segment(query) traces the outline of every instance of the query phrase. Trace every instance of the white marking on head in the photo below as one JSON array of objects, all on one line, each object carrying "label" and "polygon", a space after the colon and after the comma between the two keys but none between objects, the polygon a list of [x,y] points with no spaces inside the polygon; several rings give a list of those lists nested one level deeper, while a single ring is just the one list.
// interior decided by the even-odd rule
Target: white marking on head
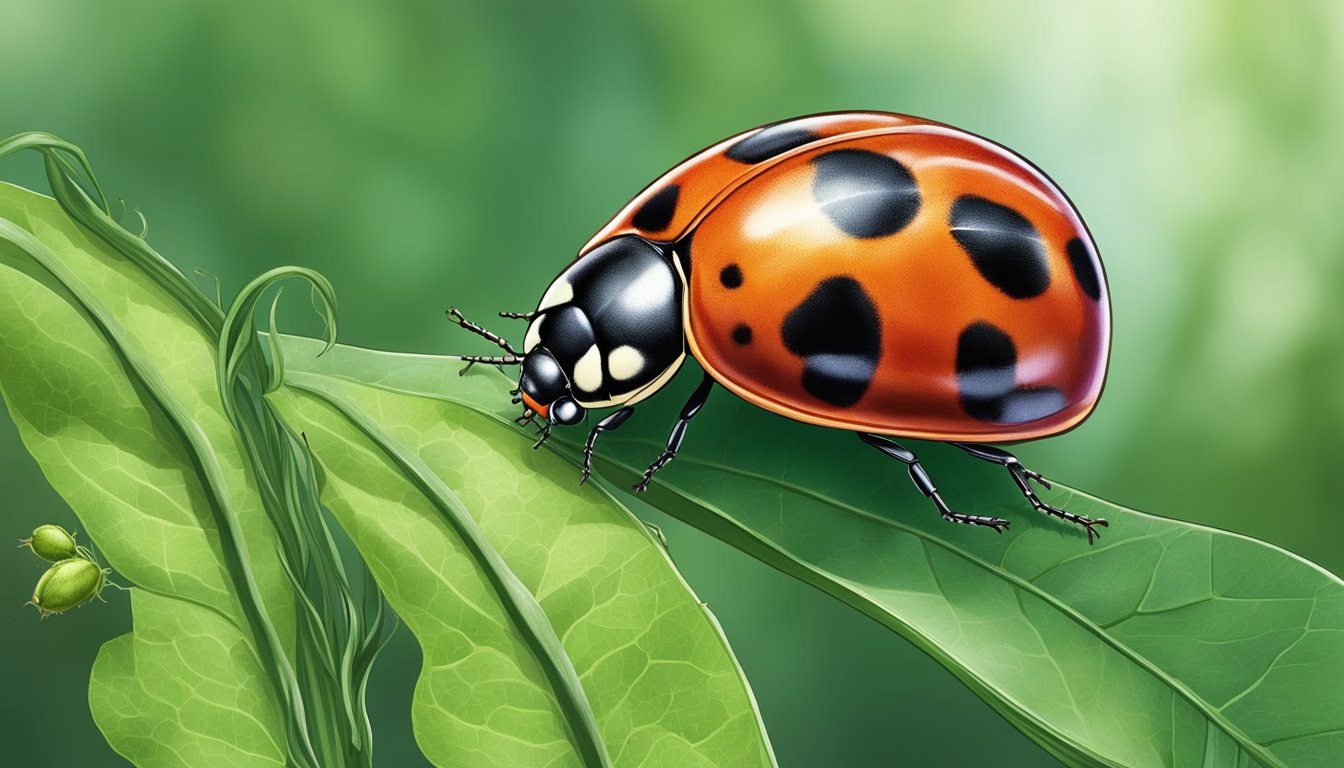
[{"label": "white marking on head", "polygon": [[620,381],[628,380],[639,374],[644,369],[645,361],[643,354],[633,347],[628,345],[623,345],[611,352],[608,358],[608,369],[613,378]]},{"label": "white marking on head", "polygon": [[544,311],[553,307],[570,302],[573,298],[573,286],[562,275],[553,282],[543,296],[536,311]]},{"label": "white marking on head", "polygon": [[541,315],[533,320],[529,325],[524,340],[524,353],[526,354],[539,344],[540,340],[540,328],[545,316]]},{"label": "white marking on head", "polygon": [[588,351],[583,354],[575,364],[573,373],[574,384],[584,391],[594,392],[602,387],[602,374],[600,353],[597,346],[593,345]]}]

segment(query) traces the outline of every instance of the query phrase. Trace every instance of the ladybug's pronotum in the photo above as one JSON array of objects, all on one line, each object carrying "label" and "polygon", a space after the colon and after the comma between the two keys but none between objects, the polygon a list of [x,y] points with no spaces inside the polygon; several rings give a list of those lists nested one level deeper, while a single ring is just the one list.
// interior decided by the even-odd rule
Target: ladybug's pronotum
[{"label": "ladybug's pronotum", "polygon": [[582,477],[587,477],[597,436],[623,425],[638,404],[669,382],[690,353],[707,373],[683,409],[665,450],[647,469],[637,491],[675,456],[688,427],[716,382],[751,403],[798,421],[855,432],[863,441],[907,465],[912,481],[947,520],[1004,529],[1008,520],[955,513],[944,502],[916,456],[890,436],[947,441],[978,458],[1004,465],[1033,508],[1087,527],[1089,542],[1105,524],[1043,503],[1030,484],[1050,485],[1009,453],[983,443],[1034,439],[1067,431],[1089,415],[1101,393],[1109,352],[1110,316],[1106,282],[1094,242],[1069,200],[1043,173],[1006,148],[950,126],[901,115],[865,112],[815,115],[782,122],[733,136],[688,158],[641,192],[579,251],[578,258],[551,283],[533,312],[500,314],[529,321],[521,355],[509,343],[449,310],[452,320],[500,345],[508,355],[462,357],[470,364],[522,365],[516,402],[524,403],[523,423],[540,417],[543,442],[553,424],[577,425],[587,409],[616,408],[590,429]]}]

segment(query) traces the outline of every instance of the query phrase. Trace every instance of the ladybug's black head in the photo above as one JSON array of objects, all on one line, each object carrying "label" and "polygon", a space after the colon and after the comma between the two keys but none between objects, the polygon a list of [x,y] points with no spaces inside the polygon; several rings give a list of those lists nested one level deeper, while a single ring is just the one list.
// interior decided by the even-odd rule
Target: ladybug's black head
[{"label": "ladybug's black head", "polygon": [[520,382],[521,396],[525,405],[552,424],[572,425],[582,421],[586,410],[577,404],[570,395],[570,382],[551,353],[542,347],[536,347],[526,355],[522,367]]}]

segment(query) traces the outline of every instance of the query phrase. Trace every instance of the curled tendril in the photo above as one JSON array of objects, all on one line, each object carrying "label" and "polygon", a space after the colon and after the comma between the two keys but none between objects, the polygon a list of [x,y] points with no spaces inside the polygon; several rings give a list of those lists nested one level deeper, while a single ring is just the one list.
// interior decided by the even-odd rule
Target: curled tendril
[{"label": "curled tendril", "polygon": [[[314,293],[322,298],[323,306],[319,314],[324,319],[326,344],[322,354],[334,347],[337,327],[335,292],[329,281],[322,274],[306,268],[287,266],[270,270],[255,278],[243,288],[228,309],[221,333],[217,357],[221,391],[229,393],[239,376],[244,361],[257,343],[253,314],[264,292],[275,283],[291,278],[300,278],[312,287]],[[284,367],[276,326],[276,309],[280,295],[278,291],[270,307],[267,342],[270,348],[272,363],[265,392],[272,392],[281,385]],[[226,408],[233,408],[226,396]]]}]

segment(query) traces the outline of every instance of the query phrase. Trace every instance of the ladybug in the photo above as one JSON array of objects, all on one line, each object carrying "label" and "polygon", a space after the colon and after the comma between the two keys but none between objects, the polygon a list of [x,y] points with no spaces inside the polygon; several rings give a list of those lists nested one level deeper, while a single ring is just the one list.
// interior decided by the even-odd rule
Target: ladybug
[{"label": "ladybug", "polygon": [[684,407],[663,452],[651,463],[635,490],[644,491],[654,474],[672,460],[715,384],[762,408],[798,421],[854,432],[866,443],[906,465],[912,481],[946,520],[1006,530],[1009,520],[951,511],[914,453],[894,440],[894,436],[949,442],[972,456],[1004,466],[1033,508],[1085,527],[1090,543],[1107,520],[1086,518],[1042,502],[1031,485],[1051,486],[1005,450],[984,443],[1035,439],[1066,432],[1090,415],[1101,393],[1109,354],[1110,297],[1097,249],[1079,214],[1053,181],[1020,156],[994,142],[945,124],[895,113],[850,112],[813,115],[767,125],[730,137],[686,159],[642,191],[579,250],[577,259],[551,283],[532,312],[499,314],[529,322],[520,354],[509,342],[449,310],[451,320],[501,346],[507,356],[461,356],[468,364],[521,365],[515,400],[525,407],[519,423],[541,419],[541,445],[554,425],[577,425],[590,409],[615,408],[587,434],[581,482],[587,480],[598,435],[624,425],[638,403],[660,391],[691,354],[706,374]]}]

